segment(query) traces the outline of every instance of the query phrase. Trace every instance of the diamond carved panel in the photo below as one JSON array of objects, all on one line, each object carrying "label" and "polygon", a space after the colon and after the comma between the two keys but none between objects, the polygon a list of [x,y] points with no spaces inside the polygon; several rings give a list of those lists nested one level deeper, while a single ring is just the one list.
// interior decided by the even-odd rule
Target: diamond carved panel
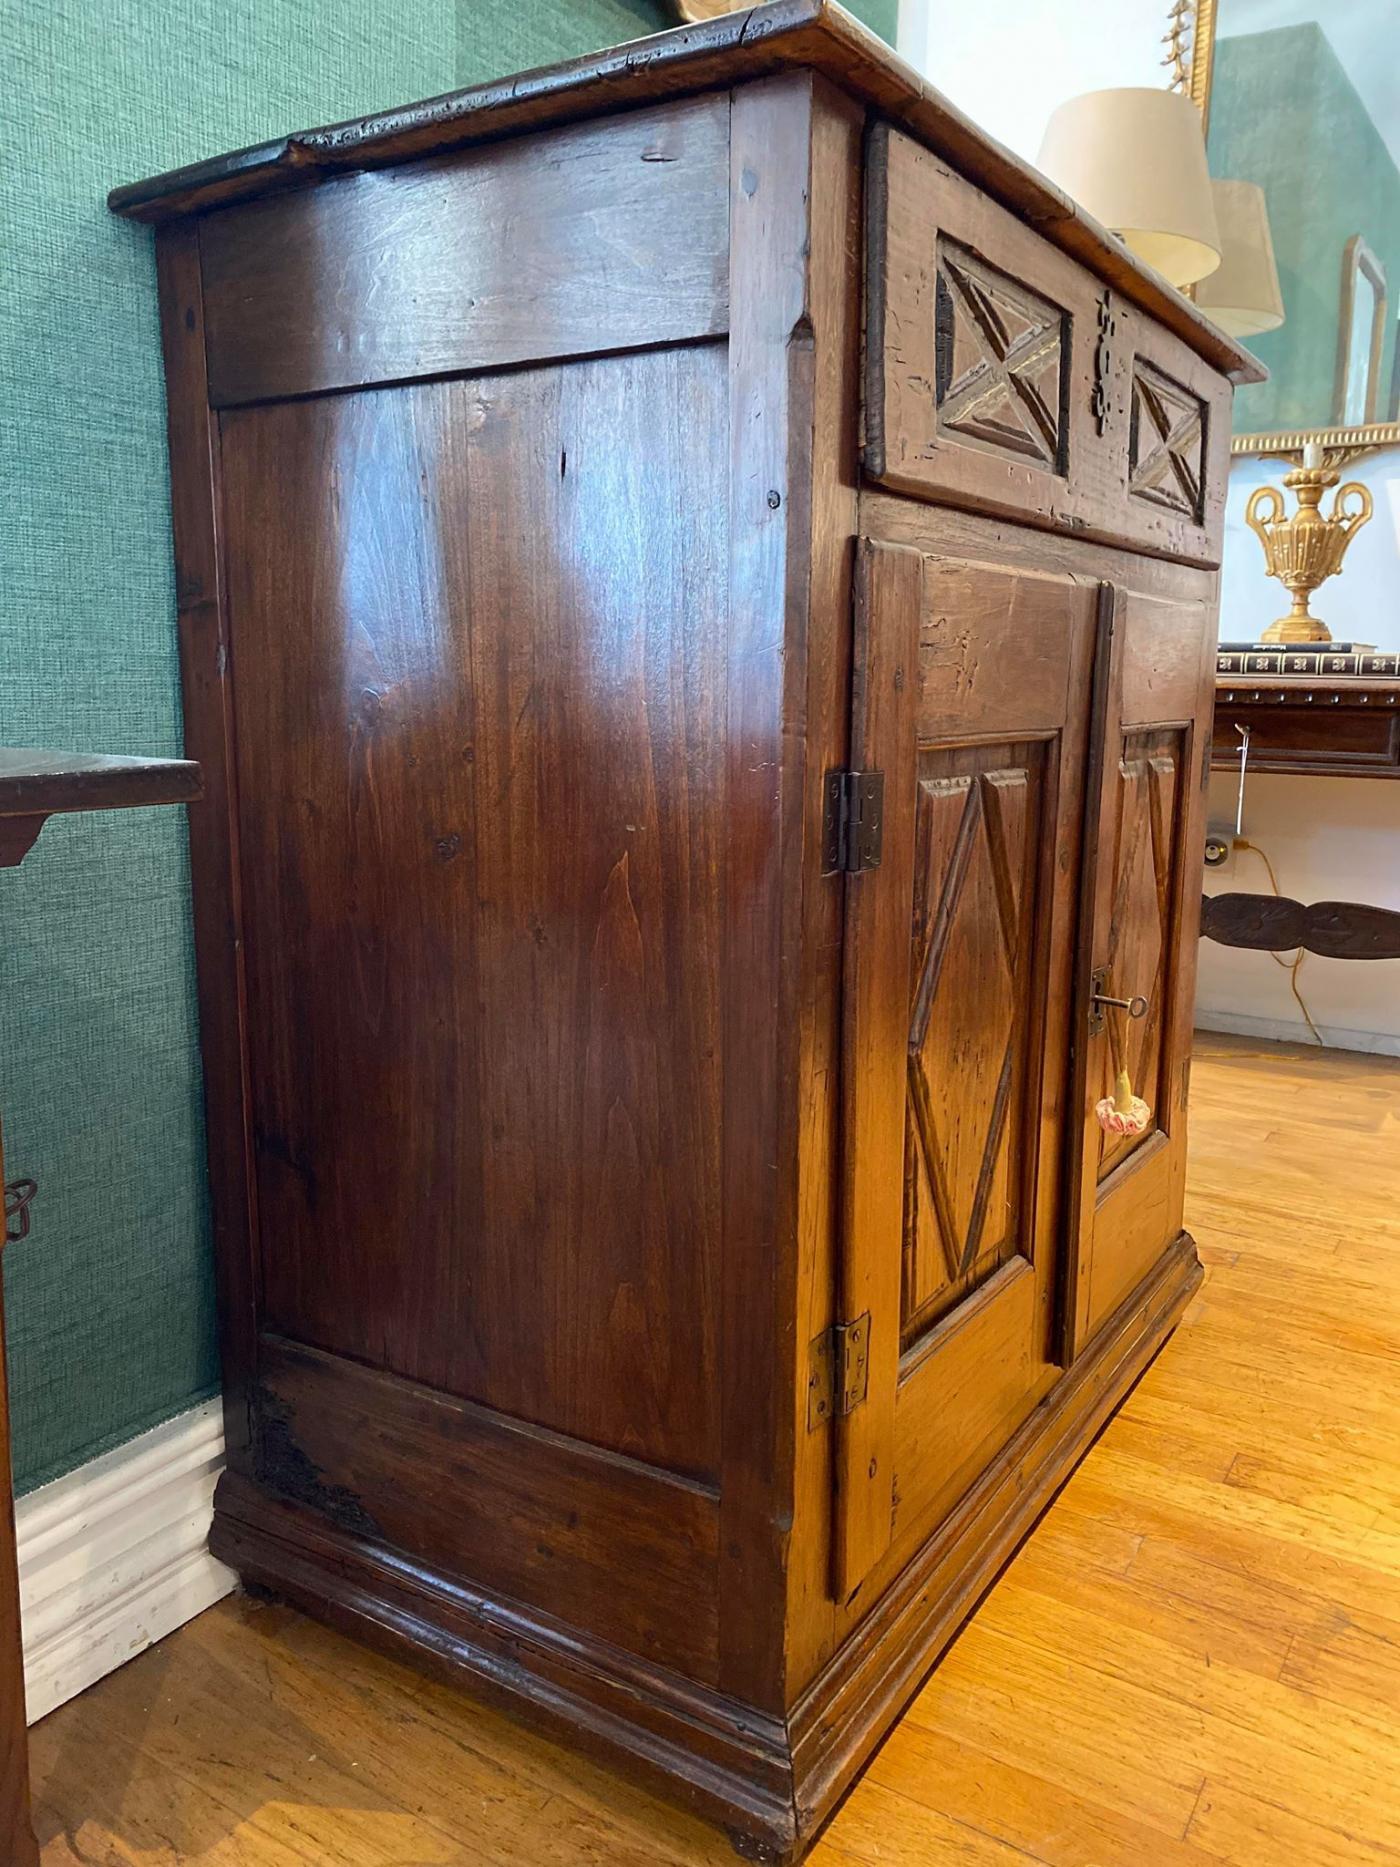
[{"label": "diamond carved panel", "polygon": [[1064,415],[1068,353],[1065,311],[947,240],[939,242],[935,302],[936,405],[940,432],[1062,473],[1064,469]]},{"label": "diamond carved panel", "polygon": [[1031,772],[1005,766],[921,779],[919,790],[905,1173],[905,1337],[926,1326],[1014,1251],[1018,1233],[1017,1148],[1032,903],[1026,874],[1031,850]]},{"label": "diamond carved panel", "polygon": [[[1163,1030],[1173,901],[1172,855],[1178,799],[1178,735],[1173,732],[1129,736],[1119,766],[1117,845],[1112,912],[1107,953],[1109,991],[1124,997],[1140,993],[1148,999],[1148,1014],[1138,1021],[1110,1011],[1106,1019],[1104,1094],[1111,1093],[1118,1067],[1126,1065],[1135,1090],[1159,1113]],[[1102,1137],[1100,1160],[1101,1177],[1157,1130],[1156,1120],[1140,1136]]]},{"label": "diamond carved panel", "polygon": [[1186,516],[1196,523],[1202,522],[1205,466],[1206,410],[1202,400],[1140,358],[1134,361],[1129,446],[1129,490],[1132,495]]}]

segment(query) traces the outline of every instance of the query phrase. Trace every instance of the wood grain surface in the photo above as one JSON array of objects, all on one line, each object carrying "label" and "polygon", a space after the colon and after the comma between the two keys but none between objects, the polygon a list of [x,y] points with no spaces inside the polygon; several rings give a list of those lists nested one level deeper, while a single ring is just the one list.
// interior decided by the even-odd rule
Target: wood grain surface
[{"label": "wood grain surface", "polygon": [[266,1327],[283,1335],[691,1476],[715,1477],[719,1460],[720,1138],[725,666],[726,353],[699,345],[479,378],[229,411],[223,418],[224,514],[246,548],[228,570],[228,618],[238,676],[238,755],[254,1135]]},{"label": "wood grain surface", "polygon": [[1243,727],[1249,729],[1248,771],[1316,776],[1400,778],[1400,682],[1364,677],[1309,678],[1296,676],[1223,676],[1216,678],[1212,766],[1238,772]]},{"label": "wood grain surface", "polygon": [[[1395,1295],[1400,1229],[1386,1175],[1400,1134],[1400,1062],[1202,1035],[1195,1056],[1188,1217],[1199,1239],[1208,1279],[1183,1323],[879,1753],[809,1856],[814,1867],[1085,1867],[1390,1867],[1400,1846],[1400,1458],[1400,1299]],[[330,1860],[352,1867],[732,1867],[726,1840],[618,1777],[287,1609],[232,1598],[47,1719],[30,1734],[43,1867],[322,1867]]]},{"label": "wood grain surface", "polygon": [[877,122],[871,131],[866,174],[868,300],[864,465],[869,476],[895,491],[1131,546],[1163,556],[1206,564],[1218,564],[1229,447],[1229,387],[1186,343],[1102,287],[1099,278],[1047,236],[1041,224],[1000,206],[910,136]]},{"label": "wood grain surface", "polygon": [[336,179],[328,188],[280,196],[210,215],[200,225],[211,401],[223,405],[351,386],[717,335],[728,325],[728,98],[721,96],[678,102],[602,123],[581,123],[492,149]]},{"label": "wood grain surface", "polygon": [[[199,835],[203,1001],[227,1353],[230,1473],[218,1492],[213,1548],[246,1577],[655,1776],[772,1861],[794,1859],[1179,1318],[1201,1275],[1180,1215],[1182,1045],[1197,904],[1172,879],[1193,820],[1185,798],[1214,578],[1163,555],[1210,558],[1220,515],[1189,406],[1175,467],[1126,411],[1144,370],[1216,409],[1229,398],[1203,327],[1181,340],[1128,310],[1097,455],[1040,432],[1051,402],[1093,429],[1096,363],[1058,376],[1039,350],[1058,268],[1070,317],[1096,319],[1079,219],[986,202],[930,155],[932,188],[959,200],[957,292],[1030,313],[999,368],[1038,384],[1031,431],[963,385],[938,414],[976,463],[1028,447],[1093,484],[1120,553],[1016,481],[1002,500],[970,466],[906,501],[856,489],[864,146],[863,36],[839,10],[782,0],[703,70],[722,96],[677,101],[659,55],[645,108],[629,67],[560,117],[517,118],[430,109],[388,137],[326,132],[321,187],[266,194],[163,229],[162,283],[189,732],[213,774]],[[1066,1086],[1085,982],[1070,979],[1093,642],[1106,578],[1120,588],[1127,635],[1106,757],[1104,925],[1138,924],[1159,1013],[1149,1057],[1163,1112],[1111,1224],[1084,1233],[1095,1296],[1071,1366],[1054,1325],[1064,1161],[1094,1180],[1101,1157],[1066,1145],[1084,1110]],[[911,828],[880,873],[849,880],[820,858],[823,786],[844,757],[879,759]],[[804,1411],[811,1333],[868,1307],[883,1367],[865,1407],[815,1447]],[[880,1072],[896,1117],[839,1107],[867,1061],[860,1017],[840,1029],[844,918],[861,894],[878,910]],[[853,539],[865,528],[885,556],[952,567],[885,626],[851,705]],[[841,1240],[877,1144],[896,1170],[880,1240]],[[905,1101],[920,1098],[921,1212],[938,1222],[906,1232]],[[998,159],[973,137],[962,152],[977,179]],[[1143,767],[1131,811],[1114,789]],[[772,69],[744,61],[782,39]]]},{"label": "wood grain surface", "polygon": [[1358,960],[1400,958],[1400,911],[1362,903],[1331,901],[1304,904],[1285,896],[1230,892],[1201,898],[1201,935],[1221,945],[1280,953],[1301,947],[1322,957]]},{"label": "wood grain surface", "polygon": [[192,801],[200,794],[200,769],[194,761],[5,748],[0,750],[0,817],[138,807]]}]

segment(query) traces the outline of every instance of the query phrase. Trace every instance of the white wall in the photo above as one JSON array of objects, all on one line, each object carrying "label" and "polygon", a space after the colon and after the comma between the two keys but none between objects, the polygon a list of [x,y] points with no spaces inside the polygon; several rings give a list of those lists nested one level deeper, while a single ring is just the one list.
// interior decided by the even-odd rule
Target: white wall
[{"label": "white wall", "polygon": [[1166,27],[1167,0],[1015,0],[998,0],[994,7],[963,0],[901,0],[898,50],[931,82],[992,135],[1026,159],[1034,161],[1049,114],[1062,101],[1087,90],[1126,85],[1159,86],[1165,83],[1161,39]]},{"label": "white wall", "polygon": [[[1400,910],[1400,781],[1271,775],[1247,779],[1244,835],[1269,854],[1281,892],[1303,901],[1352,900]],[[1326,1045],[1400,1055],[1400,960],[1365,962],[1325,959],[1309,954],[1297,974],[1298,988]],[[1289,990],[1288,973],[1269,955],[1201,943],[1196,1016],[1201,1028],[1237,1031],[1307,1043],[1315,1042]],[[1225,869],[1205,872],[1204,892],[1271,892],[1268,872],[1257,854],[1236,851]],[[1236,781],[1227,773],[1212,773],[1210,797],[1213,822],[1234,824]]]},{"label": "white wall", "polygon": [[[928,79],[1000,141],[1033,162],[1050,112],[1063,100],[1086,90],[1121,85],[1161,85],[1167,0],[999,0],[994,9],[952,0],[901,0],[899,49]],[[1400,781],[1256,777],[1247,783],[1244,834],[1268,850],[1283,892],[1301,900],[1347,899],[1400,908]],[[1346,473],[1372,485],[1376,516],[1356,538],[1342,576],[1325,586],[1313,606],[1337,636],[1400,650],[1400,451],[1356,462]],[[1343,962],[1307,957],[1299,974],[1299,987],[1326,1040],[1346,1047],[1400,1050],[1400,962]],[[1289,991],[1287,976],[1268,954],[1242,952],[1202,943],[1198,1011],[1202,1024],[1313,1041]],[[1222,634],[1228,639],[1251,639],[1288,606],[1281,586],[1265,577],[1260,547],[1243,522],[1244,504],[1254,485],[1281,478],[1283,463],[1241,460],[1231,476],[1222,580]],[[1202,872],[1206,891],[1268,892],[1268,876],[1258,857],[1241,852],[1226,871]],[[1212,821],[1233,823],[1235,794],[1228,774],[1212,777]]]}]

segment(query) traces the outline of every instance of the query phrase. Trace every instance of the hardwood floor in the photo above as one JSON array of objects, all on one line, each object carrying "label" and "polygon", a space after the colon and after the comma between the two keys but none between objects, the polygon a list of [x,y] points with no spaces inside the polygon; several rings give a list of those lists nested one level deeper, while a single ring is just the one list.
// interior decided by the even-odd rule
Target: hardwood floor
[{"label": "hardwood floor", "polygon": [[[1347,1867],[1400,1862],[1400,1061],[1200,1037],[1195,1066],[1189,1219],[1207,1264],[1207,1281],[1184,1323],[891,1736],[810,1857],[815,1867],[1013,1867],[1028,1860],[1060,1867]],[[675,1867],[734,1862],[725,1840],[567,1752],[282,1608],[226,1601],[44,1721],[30,1736],[44,1867],[140,1862],[140,1867],[392,1867]]]}]

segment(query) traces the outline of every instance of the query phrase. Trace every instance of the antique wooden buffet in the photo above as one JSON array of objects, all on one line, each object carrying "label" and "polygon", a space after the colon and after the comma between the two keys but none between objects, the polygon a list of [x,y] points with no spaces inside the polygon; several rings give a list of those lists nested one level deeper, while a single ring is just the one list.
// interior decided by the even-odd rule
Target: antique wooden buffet
[{"label": "antique wooden buffet", "polygon": [[[1031,171],[988,141],[834,5],[783,0],[578,63],[248,151],[115,192],[115,211],[157,223],[188,739],[208,789],[190,815],[229,1427],[213,1546],[245,1576],[538,1716],[693,1801],[757,1859],[794,1858],[1180,1314],[1200,1272],[1181,1219],[1186,1086],[1230,389],[1250,359]],[[1093,1117],[1119,1061],[1154,1112],[1142,1134],[1109,1140]]]}]

